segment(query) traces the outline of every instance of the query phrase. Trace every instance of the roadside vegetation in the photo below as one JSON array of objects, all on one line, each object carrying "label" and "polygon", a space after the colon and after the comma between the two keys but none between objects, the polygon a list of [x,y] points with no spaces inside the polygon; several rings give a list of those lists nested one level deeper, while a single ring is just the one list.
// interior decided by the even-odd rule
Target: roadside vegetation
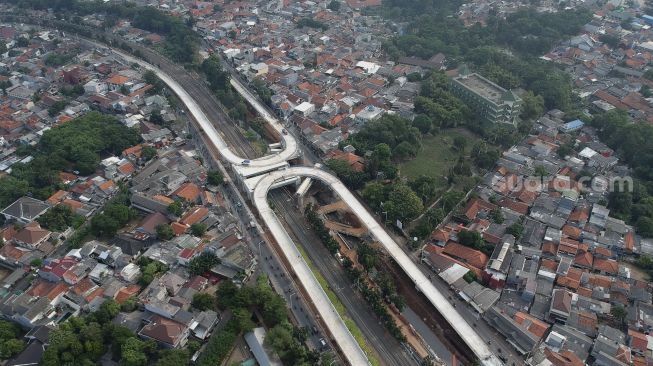
[{"label": "roadside vegetation", "polygon": [[300,244],[297,248],[318,281],[320,285],[327,295],[329,299],[340,316],[348,329],[360,347],[366,354],[370,363],[374,366],[379,366],[380,364],[379,360],[375,358],[371,347],[370,347],[360,329],[352,319],[348,317],[346,309],[333,290],[332,290],[327,281],[315,266],[308,256],[304,249]]},{"label": "roadside vegetation", "polygon": [[[366,300],[374,312],[379,318],[391,335],[396,338],[401,342],[405,342],[405,338],[394,320],[390,315],[387,305],[392,304],[401,311],[405,304],[404,298],[397,294],[393,280],[384,273],[378,272],[377,268],[380,262],[379,251],[362,242],[357,248],[358,258],[363,270],[362,271],[354,267],[353,263],[347,257],[343,261],[343,265],[348,275]],[[323,245],[333,254],[338,253],[338,245],[329,232],[313,207],[309,206],[305,209],[306,218],[317,233]],[[375,273],[374,278],[370,277],[371,272]]]},{"label": "roadside vegetation", "polygon": [[[267,328],[267,334],[265,340],[265,345],[280,358],[284,364],[293,365],[320,365],[320,352],[309,350],[305,344],[308,334],[308,329],[295,327],[291,324],[284,299],[272,290],[267,276],[259,276],[254,285],[249,285],[238,288],[232,281],[222,281],[216,292],[216,304],[222,311],[231,311],[232,319],[210,339],[205,350],[200,357],[197,363],[200,366],[217,365],[222,363],[232,347],[237,336],[250,331],[260,322]],[[257,320],[252,313],[260,314],[262,318]]]}]

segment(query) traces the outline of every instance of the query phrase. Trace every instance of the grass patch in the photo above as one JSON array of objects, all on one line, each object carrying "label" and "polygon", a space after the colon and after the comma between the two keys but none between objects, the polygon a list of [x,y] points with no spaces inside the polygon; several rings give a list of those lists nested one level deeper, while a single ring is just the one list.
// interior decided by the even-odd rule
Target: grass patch
[{"label": "grass patch", "polygon": [[442,188],[446,188],[447,184],[445,177],[449,174],[450,168],[454,165],[460,154],[453,146],[453,139],[457,136],[462,136],[466,138],[467,143],[465,151],[468,154],[474,144],[475,144],[481,139],[468,131],[461,129],[451,129],[445,130],[434,136],[424,136],[422,140],[422,148],[414,159],[401,163],[399,167],[402,176],[413,179],[423,175],[441,179]]},{"label": "grass patch", "polygon": [[326,280],[316,268],[301,245],[296,245],[297,248],[330,300],[336,310],[343,320],[346,326],[361,348],[366,354],[371,365],[376,366],[380,366],[380,362],[373,356],[373,353],[370,347],[367,343],[360,329],[353,320],[348,317],[346,311],[345,307],[334,292],[331,289]]}]

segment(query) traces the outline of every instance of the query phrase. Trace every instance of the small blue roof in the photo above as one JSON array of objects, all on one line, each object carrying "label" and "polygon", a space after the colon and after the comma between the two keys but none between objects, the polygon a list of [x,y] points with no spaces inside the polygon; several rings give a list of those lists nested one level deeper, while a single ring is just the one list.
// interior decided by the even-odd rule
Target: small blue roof
[{"label": "small blue roof", "polygon": [[564,128],[567,129],[575,129],[580,128],[584,126],[584,122],[578,119],[577,119],[564,124]]}]

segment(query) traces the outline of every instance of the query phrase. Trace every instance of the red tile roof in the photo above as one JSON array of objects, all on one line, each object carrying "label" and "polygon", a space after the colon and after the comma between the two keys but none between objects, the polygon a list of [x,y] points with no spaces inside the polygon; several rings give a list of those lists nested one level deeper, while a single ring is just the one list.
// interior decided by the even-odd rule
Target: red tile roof
[{"label": "red tile roof", "polygon": [[151,319],[150,323],[143,327],[140,333],[148,337],[170,345],[176,345],[179,339],[183,334],[186,328],[183,324],[164,318],[158,315],[154,315]]},{"label": "red tile roof", "polygon": [[614,275],[618,274],[618,270],[619,266],[617,261],[613,260],[609,260],[598,258],[597,257],[594,261],[593,268],[594,270],[598,270],[606,273]]},{"label": "red tile roof", "polygon": [[206,207],[199,206],[192,209],[179,220],[180,223],[190,226],[202,220],[208,215],[209,211]]},{"label": "red tile roof", "polygon": [[60,202],[67,193],[66,191],[60,190],[56,192],[53,195],[48,198],[46,202],[52,205],[54,205]]},{"label": "red tile roof", "polygon": [[606,289],[610,288],[612,283],[612,279],[610,277],[602,275],[596,274],[590,274],[589,279],[589,284],[594,287],[602,287]]},{"label": "red tile roof", "polygon": [[182,198],[190,202],[195,202],[199,198],[200,190],[198,186],[190,182],[183,185],[173,193],[175,195],[180,198]]},{"label": "red tile roof", "polygon": [[648,347],[648,340],[646,334],[631,329],[628,330],[628,335],[631,339],[630,344],[631,348],[642,351],[646,352]]},{"label": "red tile roof", "polygon": [[128,286],[121,289],[117,292],[115,300],[120,304],[124,303],[126,300],[133,296],[137,295],[141,288],[138,284],[133,284]]},{"label": "red tile roof", "polygon": [[547,359],[555,366],[584,366],[585,364],[576,354],[568,350],[564,350],[559,353],[553,351],[546,346],[544,353]]},{"label": "red tile roof", "polygon": [[625,235],[624,240],[624,247],[626,251],[631,252],[633,251],[634,247],[635,239],[634,232],[630,231]]},{"label": "red tile roof", "polygon": [[66,292],[68,290],[68,286],[63,282],[52,283],[44,280],[38,279],[34,283],[31,288],[27,290],[27,293],[32,296],[42,297],[46,297],[50,300],[53,300],[62,293]]},{"label": "red tile roof", "polygon": [[490,211],[496,208],[496,205],[477,198],[473,198],[469,200],[464,210],[463,209],[465,216],[471,220],[475,218],[479,211],[483,210]]},{"label": "red tile roof", "polygon": [[171,225],[171,227],[176,235],[180,235],[185,233],[189,228],[189,226],[183,224],[178,222],[173,222]]},{"label": "red tile roof", "polygon": [[479,251],[462,245],[450,240],[444,248],[443,253],[454,258],[454,259],[458,259],[476,268],[480,269],[484,268],[489,260],[488,256],[483,253]]},{"label": "red tile roof", "polygon": [[527,326],[527,330],[531,333],[541,339],[547,331],[550,325],[526,313],[520,311],[515,314],[514,320],[518,323]]},{"label": "red tile roof", "polygon": [[582,267],[588,268],[592,268],[593,262],[593,257],[591,253],[590,252],[586,252],[582,251],[584,252],[579,252],[576,256],[574,262],[575,265]]},{"label": "red tile roof", "polygon": [[75,211],[83,207],[83,205],[81,202],[71,199],[66,199],[61,203],[69,207],[74,211]]},{"label": "red tile roof", "polygon": [[124,164],[119,166],[118,169],[123,175],[128,175],[132,173],[136,170],[134,166],[131,162],[128,162]]},{"label": "red tile roof", "polygon": [[581,229],[574,226],[568,225],[564,225],[562,229],[563,234],[567,236],[572,239],[577,240],[580,238],[582,231]]}]

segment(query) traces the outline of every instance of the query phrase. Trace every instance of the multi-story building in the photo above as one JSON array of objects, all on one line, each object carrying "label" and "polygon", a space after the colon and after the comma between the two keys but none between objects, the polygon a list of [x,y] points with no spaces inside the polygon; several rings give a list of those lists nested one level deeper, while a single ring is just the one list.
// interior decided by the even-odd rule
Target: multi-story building
[{"label": "multi-story building", "polygon": [[452,92],[461,99],[473,110],[479,114],[481,118],[492,123],[504,123],[516,126],[517,122],[517,118],[521,110],[522,101],[521,98],[511,91],[503,88],[480,75],[462,70],[458,76],[452,78],[451,82]]}]

